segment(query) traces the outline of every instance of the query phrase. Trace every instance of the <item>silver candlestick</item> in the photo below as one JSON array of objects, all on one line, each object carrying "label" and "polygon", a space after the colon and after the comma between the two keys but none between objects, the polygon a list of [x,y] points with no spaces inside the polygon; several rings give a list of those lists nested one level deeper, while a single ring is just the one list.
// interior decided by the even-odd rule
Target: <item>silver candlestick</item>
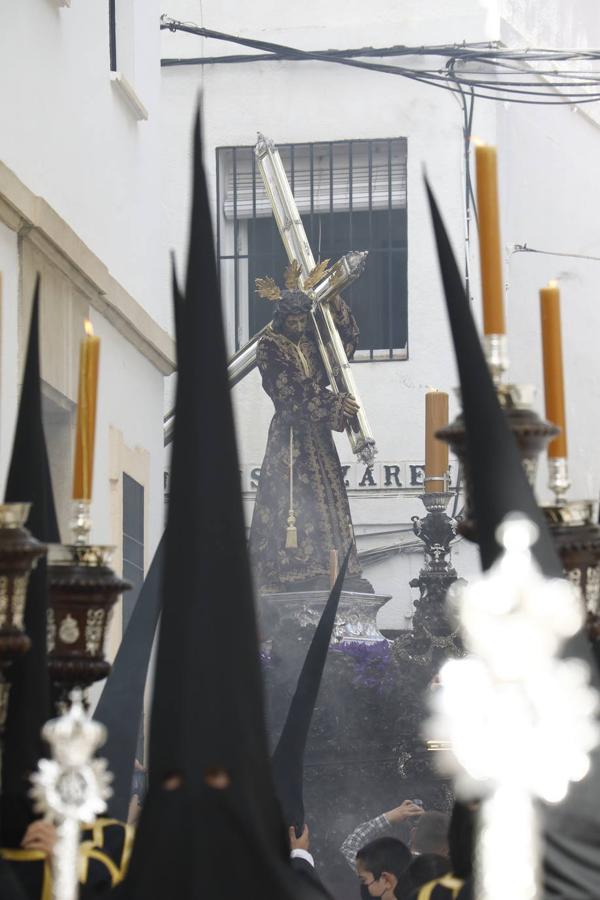
[{"label": "silver candlestick", "polygon": [[556,506],[564,505],[567,501],[565,496],[571,486],[568,469],[568,460],[563,457],[548,457],[548,486],[555,496]]},{"label": "silver candlestick", "polygon": [[91,504],[90,500],[80,499],[73,500],[73,517],[70,524],[74,537],[74,544],[78,546],[90,544],[91,520]]},{"label": "silver candlestick", "polygon": [[494,384],[497,388],[503,382],[504,376],[509,367],[509,361],[507,343],[507,339],[505,334],[487,334],[483,336],[483,349]]}]

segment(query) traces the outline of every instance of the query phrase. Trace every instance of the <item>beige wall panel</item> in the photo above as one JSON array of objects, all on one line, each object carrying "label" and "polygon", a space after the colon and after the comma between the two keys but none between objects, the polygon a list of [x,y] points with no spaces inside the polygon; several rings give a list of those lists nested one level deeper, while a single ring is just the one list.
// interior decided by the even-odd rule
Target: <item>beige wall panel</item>
[{"label": "beige wall panel", "polygon": [[40,349],[42,378],[49,386],[69,400],[76,403],[78,378],[79,344],[84,332],[84,322],[89,313],[89,302],[81,290],[41,251],[25,237],[20,243],[21,261],[21,297],[19,327],[20,361],[22,365],[35,282],[38,272],[41,278],[40,334],[41,340]]}]

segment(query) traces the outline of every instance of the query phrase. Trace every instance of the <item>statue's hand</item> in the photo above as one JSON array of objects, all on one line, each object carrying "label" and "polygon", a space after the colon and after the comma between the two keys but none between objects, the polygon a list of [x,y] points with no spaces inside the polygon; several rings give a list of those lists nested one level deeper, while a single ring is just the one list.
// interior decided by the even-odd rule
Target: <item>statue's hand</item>
[{"label": "statue's hand", "polygon": [[342,402],[342,408],[344,415],[349,418],[353,418],[356,414],[360,408],[359,404],[356,401],[352,395],[347,395]]}]

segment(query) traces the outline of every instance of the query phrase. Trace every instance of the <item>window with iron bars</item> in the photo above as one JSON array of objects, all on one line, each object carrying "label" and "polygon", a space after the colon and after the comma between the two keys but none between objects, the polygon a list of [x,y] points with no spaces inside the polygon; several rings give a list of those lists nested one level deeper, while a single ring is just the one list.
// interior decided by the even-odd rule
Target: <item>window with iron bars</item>
[{"label": "window with iron bars", "polygon": [[[367,250],[369,254],[364,274],[344,292],[344,299],[350,304],[360,327],[360,348],[355,359],[405,359],[408,354],[407,315],[407,269],[406,138],[277,145],[316,261],[337,258],[352,250]],[[288,260],[254,159],[254,147],[217,147],[217,249],[227,329],[232,354],[272,319],[272,305],[255,294],[255,278],[270,275],[281,285]]]}]

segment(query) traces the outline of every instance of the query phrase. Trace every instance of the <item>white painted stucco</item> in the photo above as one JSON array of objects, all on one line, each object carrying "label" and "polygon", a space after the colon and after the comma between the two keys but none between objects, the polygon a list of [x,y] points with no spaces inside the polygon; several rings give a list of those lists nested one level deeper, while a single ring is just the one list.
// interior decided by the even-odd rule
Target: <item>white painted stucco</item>
[{"label": "white painted stucco", "polygon": [[0,222],[0,271],[2,275],[1,295],[0,366],[0,440],[0,491],[4,491],[5,474],[12,449],[13,428],[6,425],[14,422],[18,400],[17,380],[15,374],[17,370],[18,332],[18,312],[17,305],[14,301],[18,294],[18,282],[19,278],[17,240],[16,234]]},{"label": "white painted stucco", "polygon": [[[0,270],[3,282],[0,336],[0,487],[3,491],[11,448],[35,268],[42,269],[41,355],[45,397],[53,397],[67,418],[63,429],[47,424],[63,540],[69,540],[68,522],[78,346],[84,317],[88,315],[101,341],[98,411],[92,512],[94,541],[117,545],[116,568],[120,566],[121,521],[115,499],[115,434],[121,459],[142,460],[136,470],[145,474],[145,551],[148,564],[163,527],[163,374],[168,368],[171,297],[163,292],[168,259],[160,234],[160,129],[159,4],[150,0],[122,0],[117,5],[117,63],[149,115],[140,121],[110,78],[108,2],[76,2],[64,7],[50,0],[25,0],[16,4],[0,4]],[[148,347],[152,341],[162,350],[163,360]]]},{"label": "white painted stucco", "polygon": [[108,2],[76,2],[60,8],[51,0],[24,0],[18,3],[3,3],[0,7],[0,106],[3,123],[0,138],[0,158],[34,192],[45,199],[98,257],[108,265],[112,274],[163,326],[170,322],[170,302],[160,291],[160,269],[167,267],[160,249],[159,162],[160,93],[158,3],[145,0],[124,0],[118,4],[117,16],[128,11],[127,26],[117,47],[117,65],[123,63],[134,88],[149,113],[148,121],[137,121],[110,79]]}]

